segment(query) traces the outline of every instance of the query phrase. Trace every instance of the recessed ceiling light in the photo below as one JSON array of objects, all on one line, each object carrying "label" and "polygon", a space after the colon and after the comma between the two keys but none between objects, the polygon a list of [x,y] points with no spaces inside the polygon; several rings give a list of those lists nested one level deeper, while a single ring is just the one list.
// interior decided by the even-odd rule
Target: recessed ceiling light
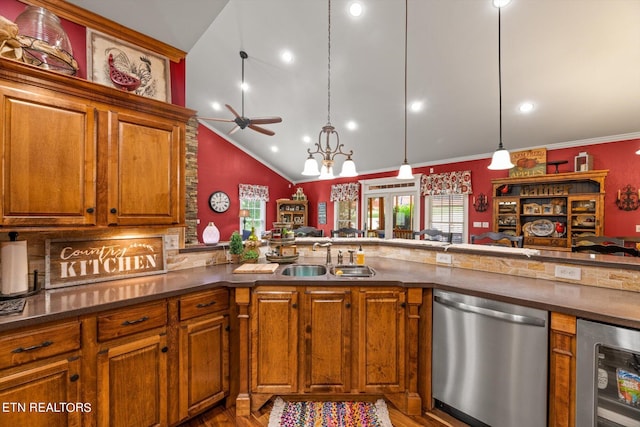
[{"label": "recessed ceiling light", "polygon": [[534,107],[533,103],[529,102],[523,102],[519,107],[519,111],[522,113],[527,113],[531,112],[534,108]]},{"label": "recessed ceiling light", "polygon": [[212,102],[211,107],[216,111],[220,111],[222,108],[220,104],[221,103],[216,102]]},{"label": "recessed ceiling light", "polygon": [[249,86],[248,83],[245,82],[240,84],[240,87],[242,91],[247,91],[249,90]]},{"label": "recessed ceiling light", "polygon": [[362,15],[363,11],[363,7],[361,3],[356,1],[352,3],[351,3],[349,7],[349,14],[354,17],[358,17]]},{"label": "recessed ceiling light", "polygon": [[278,147],[276,146],[271,146],[271,151],[274,152],[274,153],[279,151]]},{"label": "recessed ceiling light", "polygon": [[413,112],[418,112],[422,110],[424,106],[423,102],[421,101],[414,101],[409,105],[409,109]]},{"label": "recessed ceiling light", "polygon": [[493,0],[493,5],[496,7],[500,8],[508,5],[511,1],[512,0]]},{"label": "recessed ceiling light", "polygon": [[347,129],[352,130],[358,129],[357,128],[358,126],[356,122],[354,121],[350,121],[346,123],[346,125]]},{"label": "recessed ceiling light", "polygon": [[284,50],[281,54],[281,60],[285,63],[292,63],[294,58],[292,52],[288,50]]},{"label": "recessed ceiling light", "polygon": [[303,139],[302,137],[304,143],[308,143],[307,144],[311,142],[311,137],[307,135],[305,135],[304,137],[303,135]]}]

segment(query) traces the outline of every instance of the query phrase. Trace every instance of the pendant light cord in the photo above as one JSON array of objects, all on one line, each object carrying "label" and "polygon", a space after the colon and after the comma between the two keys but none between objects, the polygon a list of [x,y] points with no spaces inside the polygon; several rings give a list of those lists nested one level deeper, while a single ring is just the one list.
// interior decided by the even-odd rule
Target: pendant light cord
[{"label": "pendant light cord", "polygon": [[327,73],[328,79],[327,87],[328,91],[328,96],[327,111],[328,109],[327,118],[327,123],[329,126],[331,122],[330,119],[331,93],[331,0],[328,0],[328,75]]},{"label": "pendant light cord", "polygon": [[498,7],[498,65],[499,87],[499,146],[499,150],[503,150],[502,133],[502,82],[501,51],[501,9],[502,8]]},{"label": "pendant light cord", "polygon": [[407,61],[408,53],[407,55],[408,47],[408,0],[405,0],[405,40],[404,63],[404,164],[408,163],[407,158]]}]

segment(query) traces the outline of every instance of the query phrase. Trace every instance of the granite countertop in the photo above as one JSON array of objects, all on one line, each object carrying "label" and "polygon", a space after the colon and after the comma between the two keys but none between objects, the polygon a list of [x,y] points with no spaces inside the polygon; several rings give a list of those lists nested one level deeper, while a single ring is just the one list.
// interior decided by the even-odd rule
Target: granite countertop
[{"label": "granite countertop", "polygon": [[[103,282],[42,291],[27,298],[23,313],[0,316],[0,331],[8,330],[130,305],[222,286],[237,287],[252,287],[257,285],[296,284],[327,286],[357,286],[362,285],[377,286],[434,287],[573,315],[640,329],[640,293],[564,283],[547,280],[520,277],[470,270],[376,257],[367,257],[367,264],[376,270],[376,275],[370,278],[339,278],[328,273],[322,276],[300,277],[285,276],[280,273],[287,265],[280,265],[275,273],[247,274],[234,274],[233,270],[239,265],[225,264],[174,271],[164,274]],[[300,264],[314,264],[323,263],[317,258],[306,261],[300,260]]]}]

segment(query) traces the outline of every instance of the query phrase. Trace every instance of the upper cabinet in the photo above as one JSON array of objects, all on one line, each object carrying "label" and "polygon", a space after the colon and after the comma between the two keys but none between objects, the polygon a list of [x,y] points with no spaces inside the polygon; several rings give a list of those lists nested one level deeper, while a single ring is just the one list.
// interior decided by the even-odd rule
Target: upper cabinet
[{"label": "upper cabinet", "polygon": [[524,247],[536,247],[550,249],[567,250],[571,248],[573,238],[587,235],[602,236],[604,225],[604,183],[608,171],[592,171],[586,172],[565,173],[526,177],[499,179],[493,181],[493,230],[518,235],[524,235]]},{"label": "upper cabinet", "polygon": [[131,94],[111,88],[3,59],[0,71],[0,106],[2,137],[2,200],[0,225],[4,226],[45,227],[64,226],[73,227],[119,225],[178,225],[184,223],[185,189],[184,179],[185,133],[186,123],[196,112],[181,107]]}]

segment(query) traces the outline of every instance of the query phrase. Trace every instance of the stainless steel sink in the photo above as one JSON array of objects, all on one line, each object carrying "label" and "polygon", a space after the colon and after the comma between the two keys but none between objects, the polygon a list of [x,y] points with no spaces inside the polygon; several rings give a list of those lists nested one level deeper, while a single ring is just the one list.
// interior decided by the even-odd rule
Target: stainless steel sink
[{"label": "stainless steel sink", "polygon": [[369,266],[363,265],[338,265],[331,267],[330,271],[332,275],[343,277],[371,277],[375,275],[375,270]]},{"label": "stainless steel sink", "polygon": [[288,266],[282,270],[281,274],[289,276],[318,276],[326,274],[327,270],[326,266],[322,265],[309,265],[297,264],[293,264]]}]

